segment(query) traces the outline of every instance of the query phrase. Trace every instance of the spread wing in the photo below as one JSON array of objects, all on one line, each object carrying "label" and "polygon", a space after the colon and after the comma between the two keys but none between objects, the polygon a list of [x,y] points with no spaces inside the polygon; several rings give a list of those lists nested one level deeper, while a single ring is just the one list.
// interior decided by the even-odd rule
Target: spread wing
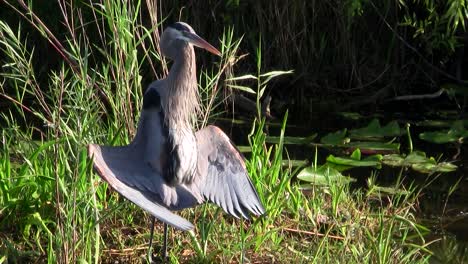
[{"label": "spread wing", "polygon": [[168,170],[168,164],[171,158],[167,149],[167,128],[163,126],[164,117],[161,110],[160,95],[156,89],[161,82],[153,82],[145,94],[137,133],[131,144],[127,146],[115,147],[92,145],[88,145],[89,156],[93,157],[94,167],[103,180],[109,183],[112,188],[128,199],[147,211],[160,220],[179,229],[188,230],[194,228],[191,223],[168,210],[178,210],[196,205],[201,201],[201,197],[195,197],[186,186],[169,186],[166,182],[164,175]]},{"label": "spread wing", "polygon": [[198,171],[199,175],[197,185],[201,193],[205,198],[221,207],[226,212],[238,218],[241,217],[248,218],[250,212],[256,215],[262,215],[265,211],[254,187],[248,176],[243,158],[221,129],[214,126],[208,126],[196,133],[198,152]]},{"label": "spread wing", "polygon": [[92,144],[88,146],[89,156],[93,158],[95,171],[114,189],[122,195],[134,203],[150,213],[161,221],[184,231],[193,229],[193,225],[185,219],[173,213],[155,201],[161,199],[157,197],[159,191],[157,179],[162,177],[156,174],[149,165],[135,159],[131,147],[105,147]]}]

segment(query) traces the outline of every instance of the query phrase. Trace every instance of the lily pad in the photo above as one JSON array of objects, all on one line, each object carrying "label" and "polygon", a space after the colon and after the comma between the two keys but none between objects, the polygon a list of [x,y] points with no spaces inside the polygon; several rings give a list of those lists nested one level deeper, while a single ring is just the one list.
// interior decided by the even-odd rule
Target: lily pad
[{"label": "lily pad", "polygon": [[363,139],[377,138],[390,137],[395,137],[401,135],[402,131],[397,122],[398,121],[391,121],[386,125],[382,127],[378,119],[373,119],[368,126],[361,128],[355,129],[350,131],[350,138]]},{"label": "lily pad", "polygon": [[451,163],[447,162],[442,162],[440,163],[435,164],[427,163],[420,163],[414,164],[412,165],[412,169],[419,172],[428,174],[436,172],[440,172],[445,173],[455,171],[457,168],[457,166]]},{"label": "lily pad", "polygon": [[359,120],[365,118],[360,113],[354,112],[339,112],[337,114],[345,119],[352,120]]},{"label": "lily pad", "polygon": [[[454,125],[454,121],[452,120],[425,120],[417,122],[416,121],[416,125],[419,126],[423,127],[442,128],[450,128]],[[460,122],[464,127],[468,127],[468,120],[464,119],[465,120],[458,120],[455,122]]]},{"label": "lily pad", "polygon": [[383,156],[382,163],[393,167],[409,167],[414,164],[417,163],[427,162],[426,154],[423,152],[415,151],[410,154],[406,156],[405,156],[398,154],[391,154]]},{"label": "lily pad", "polygon": [[375,195],[381,198],[382,194],[393,195],[408,195],[411,193],[408,191],[404,190],[400,188],[392,187],[387,187],[375,185],[372,185],[368,191],[368,195]]},{"label": "lily pad", "polygon": [[343,144],[349,143],[349,138],[346,137],[347,130],[345,127],[345,129],[330,133],[321,138],[320,142],[323,144],[326,144],[336,146],[345,145]]},{"label": "lily pad", "polygon": [[348,146],[352,148],[358,148],[360,149],[362,153],[370,154],[381,153],[395,153],[399,152],[400,144],[398,143],[393,143],[393,141],[389,141],[391,142],[352,142],[347,145]]},{"label": "lily pad", "polygon": [[382,163],[390,166],[397,167],[410,167],[414,170],[423,173],[446,172],[455,171],[458,167],[452,163],[444,162],[439,163],[432,157],[427,158],[425,152],[415,151],[405,157],[400,155],[396,154],[385,155],[382,160]]},{"label": "lily pad", "polygon": [[[308,137],[300,137],[284,136],[283,139],[284,144],[295,145],[304,145],[312,143],[313,141],[317,136],[317,134],[314,134]],[[276,144],[280,142],[280,137],[278,136],[267,136],[265,140],[268,143],[276,143]]]},{"label": "lily pad", "polygon": [[443,130],[431,132],[424,132],[419,135],[420,139],[430,142],[438,144],[443,144],[453,142],[463,142],[464,138],[468,137],[468,130],[464,126],[464,120],[459,120],[454,122],[449,130]]},{"label": "lily pad", "polygon": [[305,181],[313,185],[326,186],[333,184],[348,184],[357,180],[350,177],[344,176],[337,170],[327,165],[323,165],[317,168],[311,167],[304,168],[298,175],[297,178],[303,181]]},{"label": "lily pad", "polygon": [[339,171],[343,171],[355,167],[370,167],[381,168],[382,155],[374,155],[364,158],[366,159],[361,159],[361,153],[359,149],[356,149],[351,155],[350,157],[336,157],[330,154],[327,158],[327,163],[331,167],[335,168]]}]

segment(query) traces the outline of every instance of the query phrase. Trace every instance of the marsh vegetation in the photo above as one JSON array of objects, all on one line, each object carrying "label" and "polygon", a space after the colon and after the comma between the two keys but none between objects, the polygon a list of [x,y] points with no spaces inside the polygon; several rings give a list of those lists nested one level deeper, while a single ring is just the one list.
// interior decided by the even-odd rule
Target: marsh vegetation
[{"label": "marsh vegetation", "polygon": [[[196,234],[203,251],[196,251],[188,234],[177,231],[170,232],[170,262],[259,263],[466,263],[468,247],[462,233],[467,230],[466,155],[467,120],[465,112],[467,89],[464,46],[468,40],[465,27],[468,11],[465,1],[386,1],[382,3],[375,1],[194,1],[184,4],[177,1],[48,1],[44,3],[18,0],[0,2],[0,148],[0,263],[48,262],[55,263],[145,262],[150,216],[109,188],[93,171],[85,150],[88,143],[127,145],[135,134],[145,88],[152,81],[166,75],[170,63],[160,56],[159,35],[163,26],[177,20],[187,21],[206,39],[223,53],[218,59],[198,51],[199,88],[202,95],[203,114],[198,117],[198,128],[213,123],[222,127],[244,153],[251,178],[268,214],[250,221],[234,219],[210,204],[180,213],[196,225]],[[157,225],[156,241],[162,240],[162,225]]]}]

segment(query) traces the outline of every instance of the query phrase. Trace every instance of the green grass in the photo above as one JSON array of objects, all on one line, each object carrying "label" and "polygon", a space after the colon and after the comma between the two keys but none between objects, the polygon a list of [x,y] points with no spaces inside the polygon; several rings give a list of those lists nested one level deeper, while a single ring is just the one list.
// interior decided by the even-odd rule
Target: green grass
[{"label": "green grass", "polygon": [[[0,23],[0,47],[7,57],[2,60],[0,95],[9,105],[2,113],[0,176],[0,262],[80,262],[95,263],[116,261],[127,262],[145,262],[149,232],[150,216],[108,188],[93,171],[85,150],[88,143],[118,145],[127,144],[135,133],[142,97],[142,80],[151,78],[141,75],[142,68],[152,68],[154,78],[161,77],[167,66],[159,55],[156,35],[159,24],[144,26],[140,12],[141,2],[123,5],[117,1],[103,1],[98,4],[63,10],[62,15],[66,24],[65,41],[60,43],[39,17],[25,16],[24,21],[35,25],[64,57],[61,66],[47,75],[47,82],[39,82],[34,52],[21,27],[14,32],[8,24]],[[288,117],[285,113],[278,144],[266,144],[265,123],[259,119],[253,122],[249,138],[251,153],[247,163],[248,170],[267,211],[267,215],[250,221],[233,219],[211,204],[180,212],[196,225],[196,240],[201,244],[201,252],[197,251],[188,233],[170,230],[170,262],[217,263],[261,262],[324,263],[425,263],[430,255],[421,233],[425,229],[417,225],[414,215],[418,195],[416,190],[404,196],[399,194],[377,198],[345,185],[333,185],[302,190],[295,177],[297,170],[283,164],[286,153],[283,143]],[[224,96],[219,90],[228,86],[245,92],[247,86],[255,87],[258,115],[260,115],[260,99],[267,88],[270,77],[285,73],[280,71],[261,73],[261,44],[257,53],[257,72],[252,75],[244,74],[236,78],[236,64],[244,55],[238,55],[239,40],[234,39],[233,29],[225,30],[220,44],[223,55],[220,63],[204,67],[200,73],[200,83],[205,115],[200,117],[200,125],[206,124],[222,111]],[[91,12],[96,20],[88,21],[64,19],[79,18],[82,11]],[[162,226],[157,224],[155,243],[156,251],[162,239]],[[101,39],[90,39],[85,31],[91,28],[100,32]],[[236,84],[247,79],[247,83]]]}]

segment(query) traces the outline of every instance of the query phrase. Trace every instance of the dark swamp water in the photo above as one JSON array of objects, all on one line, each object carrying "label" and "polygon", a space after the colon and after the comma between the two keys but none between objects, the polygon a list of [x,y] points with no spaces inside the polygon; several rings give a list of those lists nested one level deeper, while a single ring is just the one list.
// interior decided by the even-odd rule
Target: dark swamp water
[{"label": "dark swamp water", "polygon": [[[352,184],[352,188],[366,188],[366,180],[374,170],[378,171],[377,184],[383,186],[395,184],[397,176],[401,171],[404,184],[415,184],[419,186],[425,186],[419,199],[416,212],[419,223],[431,230],[426,236],[426,243],[431,243],[429,248],[433,253],[429,263],[468,263],[468,158],[467,154],[468,148],[461,137],[456,142],[440,143],[435,143],[422,139],[421,133],[435,132],[452,133],[451,128],[454,122],[462,122],[468,129],[468,116],[462,112],[450,110],[436,110],[431,103],[419,102],[419,109],[412,109],[407,103],[390,106],[391,110],[385,109],[364,113],[348,112],[311,114],[308,121],[304,122],[301,116],[290,113],[286,127],[285,136],[292,137],[308,137],[312,135],[317,135],[309,144],[284,144],[290,159],[298,160],[300,164],[309,166],[314,161],[316,145],[318,156],[317,164],[324,164],[329,155],[347,157],[353,150],[346,147],[331,147],[320,144],[320,139],[331,133],[346,128],[349,136],[351,130],[366,127],[373,120],[377,119],[382,127],[388,123],[396,121],[402,131],[400,136],[393,137],[394,142],[400,143],[398,153],[405,155],[409,154],[410,145],[406,131],[406,124],[410,124],[409,131],[413,151],[420,151],[428,157],[432,157],[439,162],[449,162],[457,166],[455,171],[443,173],[422,173],[409,168],[399,168],[383,165],[381,169],[363,168],[353,168],[343,173],[357,180]],[[247,138],[251,129],[252,119],[239,116],[236,120],[232,119],[217,120],[216,124],[223,128],[239,145],[248,145]],[[266,125],[267,134],[271,136],[279,136],[282,116],[278,115]],[[385,137],[387,141],[393,138]],[[244,155],[249,156],[248,150]],[[364,157],[366,151],[362,151]]]}]

